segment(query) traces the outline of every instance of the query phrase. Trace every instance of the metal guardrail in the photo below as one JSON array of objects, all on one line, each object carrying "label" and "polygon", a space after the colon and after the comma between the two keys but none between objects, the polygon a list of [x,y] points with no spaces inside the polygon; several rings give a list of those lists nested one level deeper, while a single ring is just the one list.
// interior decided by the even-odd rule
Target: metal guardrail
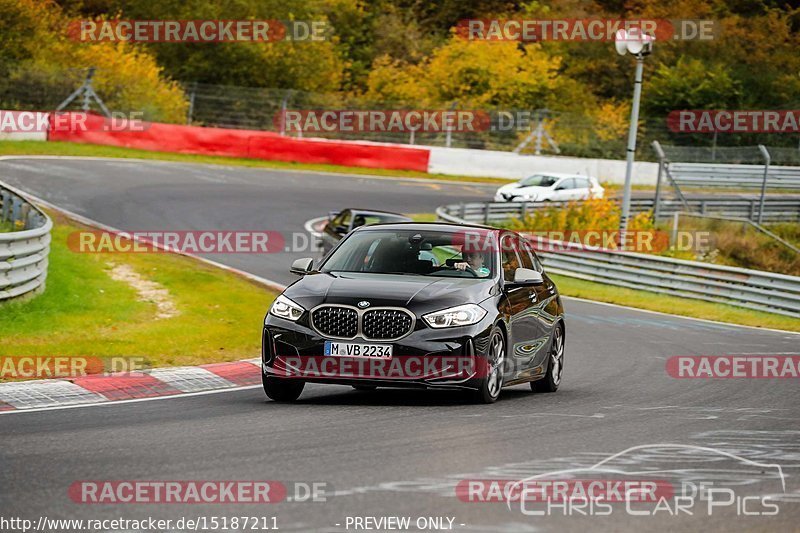
[{"label": "metal guardrail", "polygon": [[[753,165],[724,164],[714,163],[693,163],[673,162],[668,164],[668,169],[673,180],[683,187],[723,187],[760,189],[764,184],[767,188],[780,189],[800,189],[800,167],[775,166]],[[764,179],[766,170],[766,183]]]},{"label": "metal guardrail", "polygon": [[0,232],[0,301],[20,296],[38,290],[43,290],[47,274],[49,247],[51,240],[52,221],[46,214],[31,204],[14,190],[0,183],[0,221],[12,224],[11,232]]},{"label": "metal guardrail", "polygon": [[[537,251],[549,272],[612,285],[716,303],[720,303],[794,317],[800,317],[800,277],[758,271],[614,250],[597,250],[585,251],[578,245],[571,243],[558,243],[560,251]],[[516,207],[509,204],[456,204],[441,206],[435,211],[440,219],[457,223],[488,223],[509,217],[509,213]],[[481,206],[482,211],[475,209],[477,205]]]},{"label": "metal guardrail", "polygon": [[[469,220],[487,224],[533,213],[537,209],[566,206],[566,202],[508,202],[504,203],[486,202],[457,204],[456,213]],[[686,200],[691,211],[701,214],[715,214],[721,216],[753,219],[759,213],[760,199],[736,198],[722,198],[717,195],[707,197],[694,197]],[[767,221],[800,221],[800,197],[783,197],[765,199],[763,219]],[[686,211],[686,203],[676,199],[661,199],[659,209],[659,218],[667,218],[678,212]],[[649,198],[633,198],[631,202],[631,212],[636,213],[654,210],[654,200]]]},{"label": "metal guardrail", "polygon": [[[655,214],[657,219],[660,215],[661,182],[663,176],[672,185],[678,197],[684,204],[686,210],[692,210],[681,188],[687,187],[760,189],[760,201],[757,213],[751,212],[750,219],[762,224],[765,220],[765,211],[766,193],[768,189],[800,190],[800,166],[772,166],[772,156],[766,146],[758,144],[757,149],[762,165],[744,164],[740,161],[730,162],[686,162],[679,159],[689,154],[683,150],[668,146],[663,146],[657,141],[653,141],[652,146],[658,157],[659,167],[655,198],[656,203]],[[749,151],[747,146],[739,150],[726,148],[727,157],[737,157],[733,154],[738,152],[744,155]],[[673,158],[667,156],[667,151],[673,154]]]}]

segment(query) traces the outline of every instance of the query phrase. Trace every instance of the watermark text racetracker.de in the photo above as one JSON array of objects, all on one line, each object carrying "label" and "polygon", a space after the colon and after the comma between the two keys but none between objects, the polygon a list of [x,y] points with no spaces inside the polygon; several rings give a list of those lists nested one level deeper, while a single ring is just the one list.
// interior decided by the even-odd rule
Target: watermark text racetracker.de
[{"label": "watermark text racetracker.de", "polygon": [[53,355],[47,356],[27,355],[23,356],[0,356],[0,379],[9,380],[44,379],[66,379],[84,377],[92,375],[112,375],[116,377],[135,377],[152,368],[150,361],[145,356],[113,356],[109,357]]},{"label": "watermark text racetracker.de", "polygon": [[709,19],[618,19],[584,18],[532,19],[463,19],[456,25],[456,34],[464,39],[482,41],[513,41],[524,42],[557,41],[605,42],[614,40],[617,32],[621,30],[654,37],[658,41],[678,40],[709,41],[715,38],[719,31],[717,22]]},{"label": "watermark text racetracker.de", "polygon": [[668,128],[674,133],[764,133],[795,134],[800,132],[800,110],[785,110],[674,110],[669,113],[666,120]]},{"label": "watermark text racetracker.de", "polygon": [[170,252],[188,254],[265,254],[287,252],[316,252],[320,249],[316,238],[305,232],[285,232],[261,230],[144,230],[138,231],[80,230],[70,233],[67,237],[67,246],[73,253],[166,253]]},{"label": "watermark text racetracker.de", "polygon": [[504,132],[527,131],[536,126],[542,117],[538,112],[526,110],[496,110],[490,111],[462,109],[286,109],[275,114],[273,120],[275,129],[289,133],[319,134],[336,132],[349,134],[364,133],[442,133]]},{"label": "watermark text racetracker.de", "polygon": [[184,20],[151,20],[129,19],[93,20],[86,19],[71,21],[67,27],[67,34],[70,39],[81,42],[100,42],[189,43],[240,42],[267,43],[285,41],[324,41],[330,37],[331,28],[327,20],[298,20],[250,19],[234,20],[224,19]]},{"label": "watermark text racetracker.de", "polygon": [[0,132],[9,133],[81,132],[99,131],[106,132],[142,132],[149,129],[150,123],[143,120],[144,116],[144,111],[132,111],[128,112],[114,111],[109,112],[109,116],[103,116],[83,111],[48,112],[26,111],[0,111]]},{"label": "watermark text racetracker.de", "polygon": [[732,355],[673,356],[666,361],[666,371],[672,378],[695,379],[796,379],[800,378],[800,354],[761,355],[749,354]]}]

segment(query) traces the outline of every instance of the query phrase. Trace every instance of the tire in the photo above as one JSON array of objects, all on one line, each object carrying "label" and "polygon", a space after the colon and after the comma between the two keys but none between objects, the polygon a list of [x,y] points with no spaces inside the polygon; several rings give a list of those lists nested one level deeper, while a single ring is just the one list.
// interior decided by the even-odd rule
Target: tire
[{"label": "tire", "polygon": [[531,388],[534,392],[545,393],[551,393],[557,391],[562,380],[564,364],[564,344],[565,338],[563,329],[561,325],[557,325],[554,331],[550,352],[548,355],[548,364],[545,377],[539,380],[530,383]]},{"label": "tire", "polygon": [[272,400],[278,402],[294,402],[299,398],[304,388],[305,382],[294,379],[287,379],[265,376],[262,371],[262,383],[265,394]]},{"label": "tire", "polygon": [[503,373],[506,361],[506,347],[505,338],[502,331],[498,327],[494,327],[489,338],[489,347],[487,351],[487,375],[481,378],[478,382],[478,388],[474,393],[474,399],[476,403],[490,404],[496,402],[500,395],[503,385],[504,377]]},{"label": "tire", "polygon": [[357,391],[368,392],[375,391],[377,388],[377,386],[357,385],[353,385],[352,388]]}]

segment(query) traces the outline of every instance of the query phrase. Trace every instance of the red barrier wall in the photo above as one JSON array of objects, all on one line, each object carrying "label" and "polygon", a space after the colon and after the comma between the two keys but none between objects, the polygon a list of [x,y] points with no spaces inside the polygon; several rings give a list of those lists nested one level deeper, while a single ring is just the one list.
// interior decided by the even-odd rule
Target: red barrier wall
[{"label": "red barrier wall", "polygon": [[77,120],[69,120],[61,114],[57,121],[53,119],[48,140],[98,144],[168,152],[253,158],[293,162],[333,164],[338,165],[428,172],[429,149],[360,141],[337,141],[322,139],[300,139],[282,136],[272,132],[199,127],[157,123],[143,123],[143,128],[114,131],[102,116],[88,115],[83,122],[81,113],[76,115]]}]

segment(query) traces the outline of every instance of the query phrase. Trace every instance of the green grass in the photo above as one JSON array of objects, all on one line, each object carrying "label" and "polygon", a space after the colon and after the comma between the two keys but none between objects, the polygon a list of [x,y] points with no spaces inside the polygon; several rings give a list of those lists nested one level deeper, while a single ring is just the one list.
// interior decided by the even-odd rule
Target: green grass
[{"label": "green grass", "polygon": [[[0,356],[144,356],[152,366],[190,365],[258,357],[260,352],[261,326],[264,315],[276,294],[262,286],[234,274],[183,256],[163,253],[81,254],[70,251],[66,244],[68,234],[84,228],[52,213],[55,224],[51,246],[49,270],[45,292],[29,299],[4,303],[0,307]],[[158,283],[167,289],[180,314],[172,318],[156,319],[155,303],[139,300],[135,289],[125,282],[113,280],[109,275],[108,262],[127,264],[143,277]]]},{"label": "green grass", "polygon": [[413,220],[417,222],[434,222],[438,220],[438,216],[434,213],[419,213],[415,214],[407,214]]},{"label": "green grass", "polygon": [[461,182],[494,183],[505,184],[510,180],[500,178],[457,176],[424,173],[424,172],[353,167],[325,164],[309,164],[253,159],[160,152],[110,146],[63,142],[19,141],[0,141],[0,155],[51,155],[148,159],[189,163],[226,165],[283,170],[310,171],[355,174],[382,177],[394,177],[443,180]]},{"label": "green grass", "polygon": [[13,224],[11,222],[2,220],[0,218],[0,233],[13,231],[12,230],[13,228]]},{"label": "green grass", "polygon": [[792,331],[800,331],[800,320],[793,318],[775,314],[750,310],[733,306],[680,298],[678,297],[619,287],[554,274],[550,275],[556,283],[561,294],[565,296],[571,296],[654,311],[735,324]]}]

